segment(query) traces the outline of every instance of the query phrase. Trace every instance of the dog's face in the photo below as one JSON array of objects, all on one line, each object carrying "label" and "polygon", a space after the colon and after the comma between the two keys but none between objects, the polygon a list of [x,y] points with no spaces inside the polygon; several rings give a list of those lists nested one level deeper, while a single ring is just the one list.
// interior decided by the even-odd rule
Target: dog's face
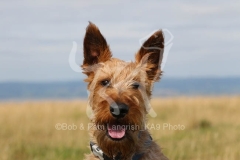
[{"label": "dog's face", "polygon": [[84,81],[88,82],[88,89],[90,93],[89,103],[94,113],[93,121],[97,126],[101,126],[101,129],[96,129],[93,134],[101,149],[110,156],[112,156],[118,152],[125,153],[121,156],[128,156],[127,154],[132,152],[137,144],[139,131],[144,126],[146,119],[146,115],[149,107],[147,102],[151,95],[151,89],[154,82],[159,80],[161,73],[160,66],[163,54],[164,42],[162,31],[155,32],[142,46],[135,56],[135,62],[126,62],[112,57],[112,54],[106,41],[98,29],[94,24],[90,23],[86,30],[86,34],[84,40],[84,61],[82,66],[84,73],[89,77]]}]

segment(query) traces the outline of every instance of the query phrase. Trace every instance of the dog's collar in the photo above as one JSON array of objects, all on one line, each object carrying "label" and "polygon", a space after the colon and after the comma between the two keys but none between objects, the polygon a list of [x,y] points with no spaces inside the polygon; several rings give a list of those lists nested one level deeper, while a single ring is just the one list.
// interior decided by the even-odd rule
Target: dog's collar
[{"label": "dog's collar", "polygon": [[[105,154],[103,152],[98,146],[96,143],[90,142],[90,147],[93,154],[101,160],[121,160],[120,154],[119,154],[113,159],[110,158]],[[134,154],[134,155],[132,159],[133,160],[139,160],[143,155],[143,153],[139,154]]]},{"label": "dog's collar", "polygon": [[[101,160],[112,160],[111,158],[110,158],[105,154],[103,152],[96,143],[90,141],[90,147],[93,154]],[[138,160],[145,154],[141,153],[136,153],[132,158],[132,160]],[[145,144],[148,148],[149,147],[152,141],[152,138],[149,134],[149,140],[145,142]],[[113,159],[114,160],[121,160],[121,158],[119,154]]]}]

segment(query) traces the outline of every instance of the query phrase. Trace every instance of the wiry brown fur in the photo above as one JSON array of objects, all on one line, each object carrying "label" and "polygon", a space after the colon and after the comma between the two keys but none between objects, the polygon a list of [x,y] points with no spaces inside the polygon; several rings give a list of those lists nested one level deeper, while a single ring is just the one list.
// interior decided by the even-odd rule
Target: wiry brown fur
[{"label": "wiry brown fur", "polygon": [[[161,74],[160,65],[162,60],[164,45],[164,40],[162,31],[155,32],[143,45],[137,53],[135,57],[135,62],[126,62],[112,57],[112,55],[108,45],[105,39],[102,35],[99,30],[91,21],[86,30],[86,34],[84,40],[84,59],[82,67],[84,72],[88,77],[85,81],[88,82],[88,89],[90,92],[90,96],[89,103],[93,111],[94,115],[91,120],[95,124],[98,126],[104,126],[104,129],[97,129],[93,127],[92,134],[92,140],[102,149],[104,153],[110,157],[114,157],[120,152],[123,160],[131,160],[133,155],[136,153],[143,153],[141,160],[167,160],[167,158],[163,155],[159,146],[153,141],[146,145],[147,140],[149,143],[149,132],[144,127],[146,120],[146,115],[148,112],[149,106],[145,103],[146,99],[150,99],[153,83],[159,79]],[[115,141],[107,136],[106,126],[109,124],[132,125],[140,127],[132,130],[127,130],[125,137],[121,140]],[[111,114],[109,108],[111,102],[123,103],[129,105],[129,113],[124,117],[117,120]],[[112,83],[107,87],[102,86],[101,81],[108,80]],[[86,156],[86,160],[99,160],[92,154]],[[134,89],[132,85],[137,82],[140,86],[139,89]]]}]

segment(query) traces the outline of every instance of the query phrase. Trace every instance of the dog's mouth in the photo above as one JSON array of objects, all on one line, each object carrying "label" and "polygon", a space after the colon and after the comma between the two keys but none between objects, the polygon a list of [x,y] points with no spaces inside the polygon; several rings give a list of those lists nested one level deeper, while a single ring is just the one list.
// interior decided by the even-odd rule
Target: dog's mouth
[{"label": "dog's mouth", "polygon": [[124,126],[120,125],[107,125],[107,130],[109,137],[115,140],[120,140],[124,138],[126,134],[126,130]]}]

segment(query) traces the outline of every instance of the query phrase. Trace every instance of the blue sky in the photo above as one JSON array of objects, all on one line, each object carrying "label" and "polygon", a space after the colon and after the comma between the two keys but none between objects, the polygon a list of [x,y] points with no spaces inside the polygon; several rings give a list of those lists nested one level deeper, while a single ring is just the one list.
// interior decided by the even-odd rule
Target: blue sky
[{"label": "blue sky", "polygon": [[[13,0],[9,1],[5,0],[0,2],[0,81],[54,81],[79,80],[83,79],[83,75],[72,70],[68,62],[69,54],[72,48],[73,41],[76,41],[78,46],[76,57],[76,63],[80,65],[82,61],[82,43],[88,21],[91,21],[97,25],[107,40],[115,57],[126,60],[133,60],[134,55],[140,47],[139,40],[155,30],[160,28],[169,30],[174,37],[172,41],[173,45],[169,52],[164,70],[164,77],[219,77],[240,76],[240,17],[240,1],[226,1],[218,0],[193,2],[189,0],[177,1],[133,1],[129,2],[125,1],[74,1],[48,0],[37,1],[25,0],[21,1]],[[170,38],[166,33],[166,39]]]}]

